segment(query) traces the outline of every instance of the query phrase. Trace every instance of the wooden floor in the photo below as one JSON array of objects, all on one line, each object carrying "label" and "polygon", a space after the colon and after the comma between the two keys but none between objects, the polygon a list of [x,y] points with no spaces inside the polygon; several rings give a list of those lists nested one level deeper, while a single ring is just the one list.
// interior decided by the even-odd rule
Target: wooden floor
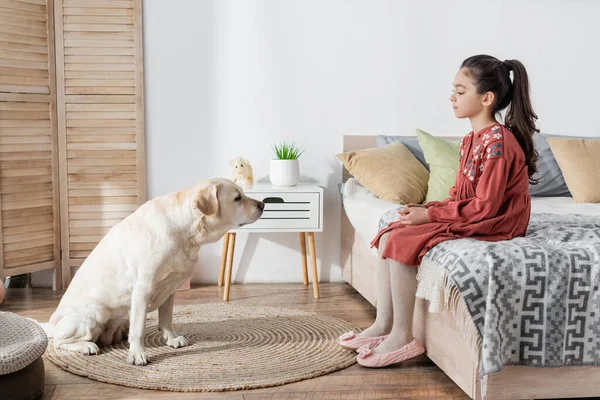
[{"label": "wooden floor", "polygon": [[[242,391],[211,393],[185,393],[143,390],[102,383],[68,373],[55,366],[44,357],[46,372],[46,390],[43,399],[139,399],[143,398],[184,399],[270,400],[305,399],[317,400],[340,399],[468,399],[464,392],[424,355],[402,364],[382,369],[368,369],[355,364],[347,369],[312,379],[277,387]],[[312,287],[299,284],[255,284],[231,285],[230,302],[237,304],[275,306],[312,311],[341,318],[364,328],[371,324],[375,316],[375,309],[349,285],[344,283],[322,283],[320,287],[321,298],[317,300],[312,298]],[[47,289],[36,288],[32,289],[8,289],[6,302],[0,307],[0,311],[10,311],[46,323],[58,304],[62,293]],[[190,290],[177,293],[176,304],[187,304],[221,302],[222,288],[215,286],[196,286]]]}]

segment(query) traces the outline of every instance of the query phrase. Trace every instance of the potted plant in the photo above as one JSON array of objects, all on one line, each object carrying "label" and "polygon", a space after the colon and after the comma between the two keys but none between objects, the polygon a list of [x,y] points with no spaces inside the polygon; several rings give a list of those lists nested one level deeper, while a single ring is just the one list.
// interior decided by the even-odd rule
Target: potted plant
[{"label": "potted plant", "polygon": [[299,177],[299,163],[298,159],[304,151],[297,148],[294,143],[290,143],[282,142],[282,143],[273,145],[273,150],[275,154],[276,158],[272,159],[270,163],[270,180],[273,185],[278,186],[293,186],[297,184]]}]

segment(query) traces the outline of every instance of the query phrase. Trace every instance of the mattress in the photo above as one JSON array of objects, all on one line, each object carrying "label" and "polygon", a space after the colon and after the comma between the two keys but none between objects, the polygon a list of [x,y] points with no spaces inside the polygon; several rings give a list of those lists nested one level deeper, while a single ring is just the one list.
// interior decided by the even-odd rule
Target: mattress
[{"label": "mattress", "polygon": [[[343,185],[342,193],[344,208],[350,222],[356,231],[359,237],[368,245],[378,232],[378,228],[380,219],[385,212],[397,209],[402,206],[395,203],[382,200],[378,198],[355,179],[351,178]],[[572,197],[532,197],[532,213],[571,214],[596,215],[600,215],[600,203],[576,203]]]},{"label": "mattress", "polygon": [[351,178],[343,185],[342,192],[344,209],[349,220],[361,240],[368,246],[371,240],[375,237],[378,231],[379,220],[385,212],[399,208],[398,204],[382,200],[378,198],[371,192],[360,184],[355,178]]}]

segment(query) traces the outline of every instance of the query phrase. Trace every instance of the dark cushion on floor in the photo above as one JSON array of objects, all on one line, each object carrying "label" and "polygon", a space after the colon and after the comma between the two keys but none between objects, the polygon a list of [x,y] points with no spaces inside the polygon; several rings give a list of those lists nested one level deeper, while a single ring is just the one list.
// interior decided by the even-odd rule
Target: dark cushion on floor
[{"label": "dark cushion on floor", "polygon": [[7,375],[0,375],[0,398],[3,400],[14,400],[35,399],[39,397],[43,394],[45,378],[44,364],[41,356],[25,368]]}]

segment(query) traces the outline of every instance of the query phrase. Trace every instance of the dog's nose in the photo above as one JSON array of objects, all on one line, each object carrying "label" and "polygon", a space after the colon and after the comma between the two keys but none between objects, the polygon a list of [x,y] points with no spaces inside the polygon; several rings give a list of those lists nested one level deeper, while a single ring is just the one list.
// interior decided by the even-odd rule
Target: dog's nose
[{"label": "dog's nose", "polygon": [[258,202],[258,209],[259,207],[261,211],[263,211],[265,207],[265,203],[263,202]]}]

